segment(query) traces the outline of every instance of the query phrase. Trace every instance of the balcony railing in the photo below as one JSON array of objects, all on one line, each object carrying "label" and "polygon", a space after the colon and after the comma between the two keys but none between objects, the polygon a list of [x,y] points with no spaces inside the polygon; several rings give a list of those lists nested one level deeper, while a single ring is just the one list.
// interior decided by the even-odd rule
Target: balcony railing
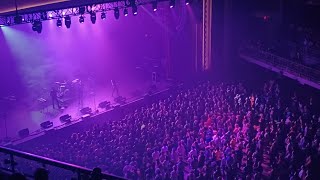
[{"label": "balcony railing", "polygon": [[294,61],[281,57],[269,52],[261,50],[255,47],[251,46],[246,46],[245,48],[241,48],[239,52],[241,57],[249,57],[254,60],[262,62],[273,67],[275,67],[281,70],[281,71],[290,73],[298,77],[311,81],[315,83],[320,84],[320,71],[316,69],[312,68],[309,67]]},{"label": "balcony railing", "polygon": [[[70,179],[75,177],[79,180],[85,180],[89,178],[93,170],[79,166],[67,163],[44,157],[33,154],[12,149],[0,146],[0,157],[2,162],[0,164],[0,169],[9,173],[13,173],[18,172],[22,173],[28,177],[32,177],[33,172],[27,171],[31,169],[26,167],[32,164],[33,166],[36,164],[44,168],[48,169],[49,173],[49,179]],[[101,176],[102,179],[120,179],[118,180],[125,179],[114,175],[102,173]]]}]

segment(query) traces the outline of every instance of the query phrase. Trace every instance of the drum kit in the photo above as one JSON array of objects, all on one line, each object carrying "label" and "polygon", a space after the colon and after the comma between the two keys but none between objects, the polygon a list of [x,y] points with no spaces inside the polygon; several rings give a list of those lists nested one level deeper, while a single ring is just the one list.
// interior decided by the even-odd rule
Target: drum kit
[{"label": "drum kit", "polygon": [[82,81],[79,79],[75,79],[73,80],[68,82],[68,81],[59,82],[55,82],[55,84],[57,88],[57,94],[58,98],[62,105],[66,105],[66,104],[77,96],[82,90]]}]

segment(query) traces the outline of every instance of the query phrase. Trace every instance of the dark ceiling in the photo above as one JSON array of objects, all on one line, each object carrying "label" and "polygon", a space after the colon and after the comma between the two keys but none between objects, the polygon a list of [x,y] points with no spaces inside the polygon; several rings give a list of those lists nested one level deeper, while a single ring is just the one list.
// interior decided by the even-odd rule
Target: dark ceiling
[{"label": "dark ceiling", "polygon": [[15,1],[16,1],[18,9],[25,9],[42,6],[44,5],[53,4],[66,1],[70,1],[68,0],[0,0],[0,13],[4,13],[8,12],[15,11]]}]

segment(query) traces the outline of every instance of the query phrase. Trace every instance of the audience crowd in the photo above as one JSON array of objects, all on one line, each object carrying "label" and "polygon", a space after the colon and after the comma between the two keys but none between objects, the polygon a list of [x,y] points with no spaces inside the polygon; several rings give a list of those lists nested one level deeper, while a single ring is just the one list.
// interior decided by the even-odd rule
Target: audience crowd
[{"label": "audience crowd", "polygon": [[160,180],[165,179],[179,180],[184,179],[192,180],[211,179],[244,179],[248,180],[268,178],[273,179],[315,179],[319,176],[320,130],[320,120],[319,115],[312,99],[304,102],[294,93],[291,99],[286,98],[275,81],[269,81],[261,88],[256,88],[253,93],[241,84],[222,84],[202,83],[192,88],[178,92],[167,98],[129,113],[119,120],[107,121],[102,125],[95,125],[80,133],[74,133],[61,142],[40,144],[36,147],[31,147],[26,151],[55,159],[91,168],[100,167],[103,172],[111,173],[130,179]]}]

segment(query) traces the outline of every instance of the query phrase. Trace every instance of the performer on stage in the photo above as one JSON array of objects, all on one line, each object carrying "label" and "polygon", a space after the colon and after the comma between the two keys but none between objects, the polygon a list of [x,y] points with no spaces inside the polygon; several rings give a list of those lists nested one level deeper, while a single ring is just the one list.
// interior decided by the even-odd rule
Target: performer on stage
[{"label": "performer on stage", "polygon": [[114,97],[114,93],[116,93],[117,97],[119,96],[119,92],[117,83],[113,80],[111,80],[112,90],[112,97]]},{"label": "performer on stage", "polygon": [[60,110],[60,107],[58,97],[58,93],[56,89],[54,88],[52,88],[51,92],[50,90],[50,95],[52,99],[53,110],[54,108],[55,110],[55,103]]},{"label": "performer on stage", "polygon": [[80,80],[78,83],[77,89],[78,95],[78,104],[80,108],[83,108],[83,98],[84,100],[83,94],[84,96],[83,82]]}]

